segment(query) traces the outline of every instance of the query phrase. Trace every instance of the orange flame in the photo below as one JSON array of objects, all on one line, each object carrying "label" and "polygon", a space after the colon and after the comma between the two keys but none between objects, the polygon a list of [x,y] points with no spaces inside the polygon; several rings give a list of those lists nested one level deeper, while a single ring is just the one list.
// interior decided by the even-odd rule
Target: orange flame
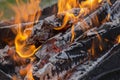
[{"label": "orange flame", "polygon": [[24,69],[23,67],[20,71],[20,75],[22,76],[26,76],[27,80],[34,80],[32,73],[32,64],[27,65]]},{"label": "orange flame", "polygon": [[117,43],[120,43],[120,34],[117,38]]},{"label": "orange flame", "polygon": [[71,38],[71,42],[73,42],[75,37],[74,26],[73,24],[71,31],[72,37]]},{"label": "orange flame", "polygon": [[15,43],[16,51],[20,57],[25,58],[27,58],[33,56],[35,49],[36,51],[35,45],[27,45],[26,43],[26,39],[30,36],[33,25],[33,24],[23,27],[21,24],[23,22],[35,22],[39,19],[40,15],[40,10],[39,3],[40,5],[40,0],[35,0],[37,1],[31,0],[27,0],[26,4],[25,2],[22,1],[24,0],[16,0],[17,6],[12,6],[12,8],[15,12],[16,16],[15,17],[15,23],[19,24],[17,27],[17,34],[15,39]]}]

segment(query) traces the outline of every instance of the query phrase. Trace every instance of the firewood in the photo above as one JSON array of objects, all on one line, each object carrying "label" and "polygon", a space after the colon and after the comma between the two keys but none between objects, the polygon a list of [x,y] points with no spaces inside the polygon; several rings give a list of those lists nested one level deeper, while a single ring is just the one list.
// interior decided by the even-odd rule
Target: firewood
[{"label": "firewood", "polygon": [[[93,49],[98,51],[97,53],[94,53],[100,56],[100,53],[102,53],[106,50],[108,50],[113,46],[115,41],[116,41],[117,36],[120,35],[120,22],[118,23],[112,22],[108,22],[110,23],[107,23],[103,25],[99,28],[95,29],[93,29],[90,31],[85,32],[84,37],[81,37],[80,41],[78,38],[77,44],[75,43],[73,44],[68,48],[62,51],[58,54],[55,55],[49,59],[49,65],[50,63],[52,64],[51,69],[53,69],[51,73],[51,74],[55,74],[55,73],[59,74],[59,73],[64,71],[69,70],[74,67],[75,63],[79,62],[77,63],[79,63],[80,60],[84,61],[87,57],[91,57],[91,55],[93,56],[95,55],[90,54],[91,52],[88,51],[90,50],[92,45],[94,45],[91,43],[96,42],[97,42],[98,46],[97,44],[97,47],[96,44],[94,49],[93,47]],[[99,42],[98,34],[101,38],[102,42],[104,42],[104,45],[103,50],[99,51],[98,50],[101,48],[98,45],[99,45],[98,41]],[[36,74],[40,76],[41,75],[44,75],[45,76],[43,72],[43,74],[42,73],[39,75],[40,74]],[[41,68],[43,69],[46,67]],[[93,43],[95,44],[97,43]],[[89,55],[88,54],[89,52]],[[47,74],[47,71],[46,72]]]},{"label": "firewood", "polygon": [[[78,42],[77,46],[76,44],[74,44],[67,49],[64,50],[58,54],[57,53],[54,57],[53,55],[53,59],[51,56],[50,62],[54,64],[59,62],[59,60],[63,62],[68,60],[71,59],[71,64],[72,62],[72,61],[74,62],[75,60],[72,60],[73,58],[74,59],[76,57],[77,60],[78,55],[81,55],[81,51],[85,54],[83,55],[87,54],[84,52],[93,53],[88,51],[89,50],[90,50],[92,45],[94,44],[95,46],[94,47],[93,49],[96,50],[96,53],[93,54],[95,55],[91,54],[89,55],[95,56],[97,54],[98,56],[100,52],[101,54],[103,51],[108,49],[113,46],[115,41],[116,41],[116,39],[120,34],[120,22],[118,23],[113,23],[109,22],[111,23],[107,23],[103,25],[99,28],[90,32],[86,32],[83,38],[83,41],[82,38],[76,42]],[[100,44],[98,42],[100,42],[98,36],[98,34],[101,38],[103,44],[104,42],[103,49],[100,51],[97,50],[101,48],[99,46]],[[78,47],[79,45],[79,49],[77,49]],[[95,44],[97,43],[97,45],[95,45]],[[65,64],[64,62],[63,66]],[[95,43],[92,42],[96,42],[96,43]],[[60,64],[62,65],[61,62]],[[75,50],[76,48],[76,52]],[[90,34],[92,35],[89,35]]]}]

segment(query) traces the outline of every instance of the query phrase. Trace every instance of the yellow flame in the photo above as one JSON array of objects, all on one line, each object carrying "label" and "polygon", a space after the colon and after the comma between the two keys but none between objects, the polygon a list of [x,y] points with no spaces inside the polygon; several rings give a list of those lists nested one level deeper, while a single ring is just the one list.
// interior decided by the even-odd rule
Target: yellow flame
[{"label": "yellow flame", "polygon": [[77,0],[58,0],[58,14],[63,12],[69,10],[78,6],[78,4]]},{"label": "yellow flame", "polygon": [[37,1],[31,0],[27,0],[26,4],[25,2],[22,1],[24,0],[16,0],[17,6],[12,6],[12,8],[15,12],[16,16],[15,17],[15,23],[19,23],[19,25],[17,27],[17,34],[15,39],[15,43],[16,51],[20,57],[25,58],[27,58],[33,56],[34,53],[36,49],[35,45],[27,45],[26,43],[26,39],[30,36],[33,25],[33,24],[26,26],[25,25],[23,29],[23,26],[20,24],[23,22],[34,22],[38,20],[40,16],[40,10],[39,3],[40,5],[40,0],[35,0]]}]

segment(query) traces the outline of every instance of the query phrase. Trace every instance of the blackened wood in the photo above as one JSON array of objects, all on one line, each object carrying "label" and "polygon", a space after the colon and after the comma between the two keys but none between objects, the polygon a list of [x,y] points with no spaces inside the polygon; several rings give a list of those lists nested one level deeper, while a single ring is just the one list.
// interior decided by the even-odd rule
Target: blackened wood
[{"label": "blackened wood", "polygon": [[[114,67],[115,68],[116,67],[117,69],[116,65],[119,66],[116,61],[112,60],[111,59],[111,58],[110,57],[117,53],[119,53],[120,49],[119,51],[120,45],[118,43],[114,45],[110,48],[110,49],[102,53],[105,53],[101,56],[99,56],[99,58],[93,60],[89,60],[82,64],[77,66],[73,72],[71,72],[71,74],[69,78],[66,78],[71,80],[74,79],[79,80],[77,79],[82,80],[93,80],[93,76],[98,75],[99,72],[100,74],[103,70],[105,73],[105,71],[109,69],[109,70],[113,68]],[[100,68],[99,66],[100,66],[101,64],[101,69],[99,70],[95,68]],[[113,62],[113,64],[108,64],[112,62]],[[103,65],[105,69],[103,69],[102,71]],[[116,58],[117,59],[119,60],[120,59]],[[114,66],[110,66],[113,65],[114,64]],[[105,61],[108,60],[107,62]],[[110,59],[108,59],[109,57]],[[106,67],[107,66],[109,67]]]},{"label": "blackened wood", "polygon": [[11,76],[5,73],[1,70],[0,71],[0,79],[3,80],[12,80],[12,78],[10,77]]},{"label": "blackened wood", "polygon": [[[82,79],[85,80],[96,80],[100,78],[104,79],[102,77],[103,74],[112,70],[114,70],[120,68],[120,64],[119,66],[120,62],[120,59],[119,61],[120,55],[120,45],[119,45],[113,49],[110,53],[111,55],[102,61],[101,64],[100,64],[90,72],[89,71],[88,75],[87,75]],[[115,75],[113,73],[110,78],[110,75],[108,75],[105,77],[110,79],[109,80],[116,77],[115,76]],[[117,80],[119,77],[120,76],[116,75],[117,76],[118,76]]]}]

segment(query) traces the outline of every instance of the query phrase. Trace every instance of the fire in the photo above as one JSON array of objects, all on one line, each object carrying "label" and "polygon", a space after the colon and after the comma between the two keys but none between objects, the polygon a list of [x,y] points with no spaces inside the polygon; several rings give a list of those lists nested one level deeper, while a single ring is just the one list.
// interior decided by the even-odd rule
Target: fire
[{"label": "fire", "polygon": [[0,13],[0,18],[3,16],[3,12],[1,10]]},{"label": "fire", "polygon": [[34,80],[32,73],[32,64],[27,65],[24,69],[23,67],[20,71],[20,75],[22,76],[26,76],[26,80]]},{"label": "fire", "polygon": [[28,45],[26,44],[26,40],[30,35],[32,30],[33,24],[26,26],[22,26],[21,23],[24,22],[35,22],[39,19],[40,15],[40,10],[39,3],[40,5],[40,0],[35,0],[37,1],[31,0],[27,0],[27,1],[26,3],[21,0],[16,0],[17,6],[12,6],[12,8],[15,12],[16,16],[15,17],[15,23],[20,25],[17,26],[17,34],[15,39],[15,43],[16,51],[20,57],[25,58],[27,58],[33,56],[34,52],[36,49],[35,45]]},{"label": "fire", "polygon": [[91,10],[95,9],[95,8],[100,5],[98,4],[102,2],[102,0],[85,0],[87,1],[82,1],[80,5],[80,8],[85,8],[86,7],[90,9]]},{"label": "fire", "polygon": [[120,34],[117,38],[117,43],[120,43]]},{"label": "fire", "polygon": [[[97,8],[102,1],[103,0],[87,0],[80,2],[78,1],[80,0],[58,0],[58,15],[64,13],[64,17],[62,25],[59,27],[53,28],[56,30],[60,30],[64,29],[69,21],[72,20],[73,22],[72,27],[75,23],[77,19],[77,21],[81,19],[78,18],[83,15],[85,16],[89,13],[91,13],[89,12]],[[80,8],[81,9],[78,16],[76,16],[72,13],[68,12],[72,9],[74,8]],[[73,41],[75,35],[73,33],[73,27],[71,28],[72,36],[71,41]]]},{"label": "fire", "polygon": [[66,11],[67,11],[78,6],[79,4],[80,3],[76,0],[58,0],[58,14],[63,12]]},{"label": "fire", "polygon": [[75,41],[74,40],[75,34],[74,30],[74,26],[73,24],[71,31],[72,35],[71,42]]}]

